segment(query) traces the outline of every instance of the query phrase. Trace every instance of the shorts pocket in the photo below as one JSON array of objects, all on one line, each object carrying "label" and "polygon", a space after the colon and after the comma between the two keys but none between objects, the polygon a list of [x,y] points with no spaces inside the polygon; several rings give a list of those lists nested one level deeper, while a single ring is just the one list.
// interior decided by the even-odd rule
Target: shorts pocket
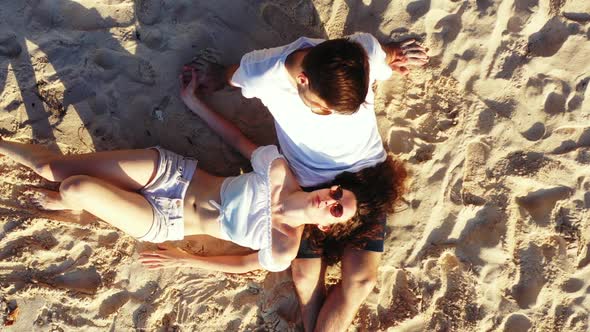
[{"label": "shorts pocket", "polygon": [[173,201],[169,198],[165,197],[152,197],[153,203],[154,201],[155,208],[159,210],[164,216],[168,216],[170,213],[172,202]]},{"label": "shorts pocket", "polygon": [[163,197],[155,197],[154,200],[157,205],[165,217],[165,221],[167,226],[175,227],[177,222],[183,219],[183,204],[182,199],[171,198]]}]

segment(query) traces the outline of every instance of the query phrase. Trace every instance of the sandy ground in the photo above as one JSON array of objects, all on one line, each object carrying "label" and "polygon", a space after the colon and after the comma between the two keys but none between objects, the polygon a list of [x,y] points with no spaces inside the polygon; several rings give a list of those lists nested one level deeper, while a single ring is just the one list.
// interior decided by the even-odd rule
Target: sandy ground
[{"label": "sandy ground", "polygon": [[[413,180],[406,201],[388,221],[388,234],[377,286],[359,311],[351,331],[587,331],[590,327],[590,227],[590,2],[583,0],[372,1],[332,0],[299,1],[79,0],[0,1],[0,134],[7,139],[42,143],[66,153],[159,145],[199,159],[202,168],[221,175],[234,175],[249,164],[186,109],[178,97],[178,69],[200,51],[227,64],[238,62],[243,52],[285,44],[302,35],[333,38],[357,31],[368,31],[384,42],[417,36],[430,50],[431,64],[404,77],[396,75],[376,87],[378,125],[388,150],[409,163]],[[137,251],[145,245],[91,217],[36,211],[23,195],[31,186],[56,187],[5,158],[0,158],[0,318],[8,331],[96,331],[161,330],[203,331],[296,330],[302,328],[290,273],[255,273],[245,276],[189,270],[148,271],[137,262]],[[243,99],[239,91],[227,89],[214,95],[210,102],[260,144],[274,143],[272,120],[259,101]],[[200,254],[242,251],[222,241],[201,237],[179,242],[179,246]],[[339,281],[339,268],[329,270],[329,284]]]}]

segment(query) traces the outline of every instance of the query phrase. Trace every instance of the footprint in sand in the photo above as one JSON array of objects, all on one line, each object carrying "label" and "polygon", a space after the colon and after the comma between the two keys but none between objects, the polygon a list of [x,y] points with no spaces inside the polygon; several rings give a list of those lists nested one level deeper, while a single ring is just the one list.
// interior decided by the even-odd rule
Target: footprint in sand
[{"label": "footprint in sand", "polygon": [[263,20],[279,34],[280,36],[286,40],[293,40],[297,38],[301,35],[305,35],[306,29],[301,25],[295,21],[280,8],[278,6],[271,4],[266,4],[262,9],[261,15]]},{"label": "footprint in sand", "polygon": [[409,272],[399,269],[393,269],[395,270],[385,271],[381,277],[382,283],[379,287],[380,288],[377,312],[381,326],[391,326],[398,322],[415,317],[419,312],[420,301],[412,289],[408,278]]},{"label": "footprint in sand", "polygon": [[546,189],[542,189],[526,194],[528,195],[516,197],[516,203],[525,209],[537,223],[547,223],[551,212],[555,206],[556,202],[570,197],[573,192],[571,188],[563,186],[554,187]]},{"label": "footprint in sand", "polygon": [[431,2],[430,0],[417,0],[409,3],[406,7],[406,11],[411,17],[413,21],[414,21],[423,16],[430,10]]},{"label": "footprint in sand", "polygon": [[570,86],[566,82],[544,74],[537,74],[539,75],[531,76],[527,81],[525,91],[527,102],[526,106],[533,110],[537,108],[542,108],[545,113],[552,116],[559,114],[563,114],[566,110],[566,101],[572,90]]},{"label": "footprint in sand", "polygon": [[517,33],[521,32],[524,27],[530,20],[532,14],[538,11],[538,0],[521,0],[515,2],[510,13],[514,14],[510,18],[507,23],[507,30],[513,33]]},{"label": "footprint in sand", "polygon": [[562,13],[564,17],[568,19],[582,24],[590,22],[590,3],[586,1],[569,1],[565,3],[562,9]]},{"label": "footprint in sand", "polygon": [[532,306],[536,303],[538,296],[546,281],[543,275],[543,258],[542,249],[533,243],[529,243],[528,247],[518,251],[518,257],[520,261],[518,265],[520,270],[517,283],[512,288],[512,294],[520,308],[526,309]]},{"label": "footprint in sand", "polygon": [[136,35],[138,39],[144,44],[151,49],[157,50],[161,50],[166,44],[166,39],[163,33],[160,29],[156,27],[146,28],[145,27],[137,30]]},{"label": "footprint in sand", "polygon": [[493,129],[496,117],[496,113],[490,109],[486,108],[479,113],[476,126],[479,131],[484,134],[488,133]]},{"label": "footprint in sand", "polygon": [[97,272],[95,267],[79,269],[64,273],[53,275],[46,270],[35,273],[31,280],[33,283],[49,287],[70,290],[86,294],[95,294],[102,282],[100,274]]},{"label": "footprint in sand", "polygon": [[474,326],[477,319],[477,307],[476,300],[477,296],[474,287],[476,281],[471,278],[466,269],[456,256],[447,252],[440,257],[437,263],[440,267],[441,273],[441,289],[434,295],[433,299],[434,309],[432,317],[428,325],[428,330],[437,331],[448,331],[471,330]]},{"label": "footprint in sand", "polygon": [[160,15],[162,11],[162,0],[140,0],[136,2],[136,9],[135,9],[137,17],[140,23],[147,25],[152,25],[158,22],[160,18]]},{"label": "footprint in sand", "polygon": [[559,136],[563,137],[561,142],[559,146],[552,150],[552,154],[561,154],[568,153],[577,149],[583,148],[590,147],[590,128],[578,127],[570,126],[572,127],[562,127],[555,130],[556,136],[560,135]]},{"label": "footprint in sand", "polygon": [[544,111],[549,114],[552,115],[560,114],[565,112],[566,95],[558,92],[550,92],[547,96],[545,100],[544,107]]},{"label": "footprint in sand", "polygon": [[429,55],[432,57],[440,55],[444,50],[446,45],[456,39],[462,28],[461,16],[464,8],[460,8],[457,13],[451,13],[438,9],[432,9],[426,14],[424,22],[427,39],[425,43],[430,47]]},{"label": "footprint in sand", "polygon": [[106,317],[116,312],[130,300],[132,296],[129,291],[123,290],[110,296],[102,302],[98,310],[98,317]]},{"label": "footprint in sand", "polygon": [[49,250],[56,246],[58,242],[54,236],[47,231],[40,231],[32,235],[20,237],[5,244],[0,251],[0,261],[8,260],[12,257],[19,255],[23,252],[31,253],[37,250]]},{"label": "footprint in sand", "polygon": [[464,225],[459,234],[455,231],[449,235],[449,239],[457,242],[457,248],[455,253],[472,264],[483,266],[486,262],[480,255],[482,248],[495,248],[502,240],[506,231],[506,227],[504,223],[505,217],[500,209],[490,205],[481,207],[467,207],[461,210],[457,218],[457,225]]},{"label": "footprint in sand", "polygon": [[107,28],[128,26],[132,24],[134,19],[133,10],[131,6],[127,3],[100,5],[96,5],[92,2],[84,5],[68,0],[40,0],[34,7],[32,14],[33,19],[42,25],[49,28],[56,27],[61,27],[75,30],[88,31],[98,30]]},{"label": "footprint in sand", "polygon": [[544,124],[540,122],[535,122],[530,128],[520,134],[525,138],[530,141],[536,141],[541,139],[545,134],[545,128]]},{"label": "footprint in sand", "polygon": [[571,278],[567,280],[561,285],[561,288],[564,292],[569,293],[573,293],[577,292],[582,289],[585,284],[584,281],[576,278]]},{"label": "footprint in sand", "polygon": [[156,74],[151,64],[147,61],[136,56],[127,55],[113,50],[102,48],[104,49],[98,49],[94,55],[93,60],[96,64],[105,70],[117,73],[121,73],[126,77],[135,82],[147,85],[154,85]]},{"label": "footprint in sand", "polygon": [[414,146],[414,135],[406,128],[396,127],[392,127],[389,132],[388,136],[389,140],[388,139],[390,151],[396,154],[408,153],[412,151]]},{"label": "footprint in sand", "polygon": [[510,153],[504,158],[500,160],[492,170],[492,176],[498,177],[507,175],[518,176],[528,176],[535,175],[542,168],[548,165],[555,164],[552,160],[544,156],[544,153],[533,152],[515,151]]},{"label": "footprint in sand", "polygon": [[18,56],[22,52],[22,48],[20,44],[16,41],[16,35],[2,32],[4,33],[0,33],[0,56],[5,56],[10,58],[14,58]]},{"label": "footprint in sand", "polygon": [[222,63],[222,55],[220,51],[214,48],[209,47],[200,50],[195,54],[189,64],[199,70],[203,70],[204,67],[211,64],[218,64]]},{"label": "footprint in sand", "polygon": [[585,77],[579,81],[576,85],[573,95],[569,100],[567,104],[567,111],[570,112],[577,110],[581,108],[584,101],[585,97],[586,90],[590,81],[590,77]]},{"label": "footprint in sand", "polygon": [[488,154],[490,149],[488,145],[480,141],[475,141],[468,144],[466,149],[464,166],[462,190],[461,194],[464,204],[468,204],[481,205],[485,203],[485,199],[481,197],[484,195],[484,189],[479,184],[486,176],[486,163]]},{"label": "footprint in sand", "polygon": [[86,294],[95,294],[101,283],[101,277],[93,266],[93,268],[77,270],[56,276],[50,279],[48,283],[54,287],[63,288],[80,292]]},{"label": "footprint in sand", "polygon": [[570,35],[566,24],[558,17],[553,17],[537,32],[530,35],[528,41],[528,52],[531,56],[546,57],[551,57],[557,53]]},{"label": "footprint in sand", "polygon": [[525,315],[517,313],[509,315],[506,319],[502,328],[501,331],[506,332],[525,332],[529,331],[532,326],[530,319]]}]

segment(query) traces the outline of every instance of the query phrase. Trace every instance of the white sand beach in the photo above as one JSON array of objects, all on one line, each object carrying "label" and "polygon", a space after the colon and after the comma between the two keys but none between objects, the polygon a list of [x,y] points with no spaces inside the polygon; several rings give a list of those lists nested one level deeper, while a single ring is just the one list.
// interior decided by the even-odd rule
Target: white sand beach
[{"label": "white sand beach", "polygon": [[[45,144],[66,154],[158,145],[199,160],[199,167],[225,177],[249,168],[249,164],[182,104],[177,77],[181,67],[199,53],[226,64],[237,63],[247,51],[287,44],[302,35],[335,39],[357,31],[370,32],[382,42],[415,37],[429,48],[430,64],[405,76],[396,75],[376,86],[376,109],[379,128],[387,149],[411,169],[411,182],[403,204],[388,218],[386,243],[377,286],[360,309],[349,331],[590,331],[590,1],[580,0],[405,0],[401,1],[351,0],[245,1],[133,0],[1,0],[0,5],[0,134],[4,139]],[[154,245],[140,242],[89,215],[39,211],[25,197],[30,187],[58,187],[4,157],[0,157],[0,322],[4,331],[301,331],[300,313],[290,272],[234,275],[192,269],[148,270],[137,261],[139,249]],[[225,88],[209,99],[212,105],[259,144],[275,143],[272,117],[257,99],[244,99],[238,89]],[[246,250],[202,235],[174,243],[191,252],[205,255]],[[329,285],[339,282],[340,268],[329,269]]]}]

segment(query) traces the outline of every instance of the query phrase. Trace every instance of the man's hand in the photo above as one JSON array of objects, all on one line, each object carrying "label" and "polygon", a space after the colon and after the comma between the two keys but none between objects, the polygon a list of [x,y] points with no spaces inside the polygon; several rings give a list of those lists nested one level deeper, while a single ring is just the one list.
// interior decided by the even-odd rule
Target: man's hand
[{"label": "man's hand", "polygon": [[182,72],[179,76],[180,84],[180,96],[184,103],[191,109],[195,106],[200,107],[203,103],[201,100],[200,95],[196,93],[196,88],[198,85],[198,75],[195,69],[189,66],[183,66]]},{"label": "man's hand", "polygon": [[167,245],[158,245],[158,250],[154,251],[152,250],[140,252],[140,256],[139,261],[150,269],[156,269],[188,266],[188,264],[192,255],[178,248]]},{"label": "man's hand", "polygon": [[198,78],[195,85],[195,93],[201,95],[209,95],[216,91],[223,89],[227,84],[227,68],[224,66],[206,59],[202,57],[198,57],[186,66],[194,69]]},{"label": "man's hand", "polygon": [[411,39],[401,42],[392,42],[384,45],[383,48],[387,55],[386,60],[391,69],[403,75],[407,75],[410,70],[410,66],[422,66],[426,64],[429,58],[426,52],[429,50],[417,43],[415,39]]}]

